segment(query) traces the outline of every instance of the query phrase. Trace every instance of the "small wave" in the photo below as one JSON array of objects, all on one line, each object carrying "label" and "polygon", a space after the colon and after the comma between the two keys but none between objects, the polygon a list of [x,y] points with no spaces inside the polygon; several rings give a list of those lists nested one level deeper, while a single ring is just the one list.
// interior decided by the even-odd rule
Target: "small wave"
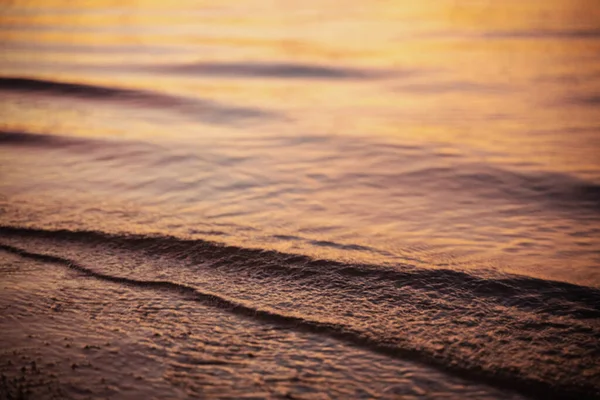
[{"label": "small wave", "polygon": [[598,94],[594,94],[586,96],[575,97],[571,97],[566,101],[569,103],[579,106],[593,107],[596,108],[600,105],[600,93]]},{"label": "small wave", "polygon": [[172,46],[153,44],[152,46],[143,46],[124,43],[117,44],[99,44],[87,45],[72,43],[47,43],[34,42],[23,40],[13,40],[1,44],[3,51],[33,51],[38,54],[42,53],[61,54],[71,54],[84,53],[110,55],[154,54],[158,56],[165,56],[180,53],[182,50]]},{"label": "small wave", "polygon": [[281,118],[282,116],[274,112],[256,108],[226,105],[218,103],[212,100],[182,97],[156,92],[115,87],[28,78],[18,77],[0,77],[0,91],[8,91],[84,99],[92,101],[106,101],[121,105],[123,104],[134,107],[148,107],[174,111],[198,118],[205,122],[231,124],[233,120],[253,118]]},{"label": "small wave", "polygon": [[600,211],[600,185],[594,182],[587,181],[571,175],[557,172],[533,171],[513,171],[500,166],[475,163],[458,163],[452,167],[427,167],[399,173],[383,174],[349,174],[342,179],[351,182],[367,182],[378,187],[390,187],[401,186],[429,188],[433,191],[444,191],[464,193],[488,200],[505,199],[533,204],[542,204],[549,207],[576,211],[580,208],[589,211]]},{"label": "small wave", "polygon": [[359,251],[378,252],[376,249],[366,246],[355,244],[346,244],[323,240],[313,240],[305,239],[301,237],[292,235],[273,235],[273,239],[288,241],[298,241],[307,242],[315,246],[324,247],[335,248],[341,250]]},{"label": "small wave", "polygon": [[527,201],[536,201],[559,207],[568,208],[572,205],[576,204],[600,211],[600,185],[567,174],[550,172],[514,172],[497,168],[487,168],[481,165],[480,172],[457,174],[457,179],[464,180],[467,184],[488,186],[493,187],[504,193],[508,197],[518,198]]},{"label": "small wave", "polygon": [[490,39],[502,39],[506,38],[515,39],[546,39],[550,40],[555,39],[569,39],[573,40],[584,39],[600,39],[600,30],[596,29],[576,29],[570,30],[567,29],[563,30],[520,30],[487,32],[483,34],[484,37]]},{"label": "small wave", "polygon": [[[390,356],[424,361],[465,377],[476,378],[495,385],[508,386],[539,398],[563,398],[570,395],[579,398],[593,398],[599,394],[599,390],[592,381],[583,384],[579,382],[555,382],[542,379],[536,374],[525,375],[522,371],[499,367],[501,359],[493,369],[491,365],[482,365],[474,361],[462,363],[452,357],[431,354],[426,348],[410,346],[406,340],[392,341],[384,336],[380,337],[340,322],[320,320],[294,312],[288,313],[254,306],[250,303],[236,300],[223,295],[184,284],[163,280],[141,279],[104,273],[68,258],[26,250],[10,245],[0,244],[1,250],[46,263],[58,264],[94,278],[145,289],[169,291],[215,307],[247,317],[275,323],[289,328],[327,335]],[[404,274],[403,284],[410,285],[415,281],[425,280],[426,285],[420,289],[428,288],[433,292],[441,291],[452,285],[452,293],[459,294],[465,291],[483,292],[491,291],[502,295],[503,302],[509,302],[515,298],[516,292],[527,291],[529,298],[542,294],[556,295],[560,293],[569,292],[583,302],[599,305],[600,293],[593,289],[564,284],[517,277],[511,277],[499,282],[490,282],[454,271],[429,271],[423,276],[424,271],[415,270]],[[129,241],[132,249],[148,249],[142,242],[157,240],[176,240],[172,238],[119,237],[98,232],[47,231],[20,228],[2,227],[0,232],[4,235],[19,235],[60,237],[83,241],[120,241],[119,246]],[[522,319],[518,326],[501,327],[506,333],[510,329],[525,333],[542,329],[556,330],[562,343],[571,339],[581,340],[583,335],[600,337],[600,333],[595,328],[572,325],[568,321],[552,322],[542,317],[538,319]],[[229,257],[225,262],[231,265],[241,262],[256,262],[256,256],[262,255],[261,262],[256,264],[261,268],[265,265],[306,262],[307,258],[272,252],[251,251],[237,248],[235,258]],[[351,272],[338,263],[313,260],[314,266],[319,265],[322,273],[326,270],[323,266],[336,267],[342,272]],[[230,247],[204,243],[216,251],[232,251]],[[196,251],[203,243],[197,241],[187,251]],[[376,274],[364,266],[360,270],[365,274]],[[170,251],[169,246],[162,244],[160,251]],[[250,254],[254,254],[255,260],[243,260]],[[432,320],[430,328],[435,330],[435,324]],[[273,258],[272,262],[268,264],[268,258]],[[349,275],[356,276],[356,270]],[[479,346],[475,342],[469,346]],[[598,348],[586,350],[593,352]],[[555,291],[548,293],[548,289]],[[440,311],[445,312],[443,306]]]},{"label": "small wave", "polygon": [[381,78],[389,76],[390,72],[350,68],[345,68],[310,64],[255,62],[257,63],[197,63],[177,65],[167,65],[154,68],[154,71],[184,74],[231,77],[256,78],[313,79],[351,80],[355,79],[359,80]]},{"label": "small wave", "polygon": [[83,139],[58,135],[42,134],[33,134],[25,132],[11,131],[0,131],[0,146],[4,145],[11,146],[43,147],[54,147],[52,146],[62,147],[88,143],[94,139]]},{"label": "small wave", "polygon": [[[529,310],[536,310],[557,315],[575,315],[582,318],[600,318],[600,290],[593,288],[566,283],[521,276],[498,276],[491,279],[449,269],[425,269],[406,264],[393,267],[363,264],[352,264],[269,250],[244,248],[196,239],[184,239],[172,236],[116,235],[95,231],[50,230],[8,226],[0,226],[0,235],[45,238],[92,244],[112,243],[132,251],[142,251],[155,255],[186,256],[189,260],[201,263],[209,262],[213,267],[237,270],[249,270],[272,277],[277,275],[289,279],[300,279],[321,275],[325,277],[335,275],[350,278],[365,278],[393,282],[396,286],[435,291],[471,300],[481,296],[501,303]],[[535,291],[536,299],[526,295]]]},{"label": "small wave", "polygon": [[492,93],[497,93],[506,92],[509,87],[496,85],[486,84],[476,82],[462,81],[442,81],[438,82],[432,82],[410,83],[396,86],[392,88],[393,92],[426,95],[436,95],[452,93],[459,93],[463,94],[468,93],[473,93],[479,95],[483,93],[487,94]]},{"label": "small wave", "polygon": [[38,133],[33,133],[18,131],[0,130],[0,147],[25,148],[31,148],[44,150],[51,149],[59,149],[68,151],[69,153],[85,155],[90,160],[102,160],[129,159],[137,157],[144,157],[150,154],[160,154],[161,149],[158,145],[137,141],[123,141],[107,140],[99,138],[69,136],[60,134]]}]

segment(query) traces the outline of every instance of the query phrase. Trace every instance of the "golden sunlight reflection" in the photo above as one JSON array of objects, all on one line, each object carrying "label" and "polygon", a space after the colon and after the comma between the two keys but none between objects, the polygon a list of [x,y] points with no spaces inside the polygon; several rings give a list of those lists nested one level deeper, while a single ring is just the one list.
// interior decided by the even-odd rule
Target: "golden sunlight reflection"
[{"label": "golden sunlight reflection", "polygon": [[600,8],[595,0],[466,1],[188,0],[167,3],[161,0],[21,0],[0,3],[0,330],[4,347],[0,352],[0,397],[15,398],[145,398],[432,398],[597,398],[600,389],[598,355],[600,285]]}]

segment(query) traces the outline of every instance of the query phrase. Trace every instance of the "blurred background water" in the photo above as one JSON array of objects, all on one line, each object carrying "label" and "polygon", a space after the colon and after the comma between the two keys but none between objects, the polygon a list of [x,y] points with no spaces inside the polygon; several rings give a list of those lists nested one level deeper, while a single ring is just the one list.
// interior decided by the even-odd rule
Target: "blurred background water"
[{"label": "blurred background water", "polygon": [[[20,350],[26,326],[39,326],[46,340],[95,335],[102,339],[117,330],[131,336],[119,349],[130,356],[105,355],[97,361],[125,397],[128,384],[112,366],[127,362],[133,370],[153,359],[152,384],[136,379],[130,388],[176,391],[237,396],[272,378],[289,389],[338,397],[390,397],[405,393],[486,398],[511,397],[510,388],[542,398],[567,396],[593,398],[599,393],[600,277],[600,9],[595,0],[464,1],[178,1],[173,4],[153,0],[35,1],[2,1],[0,8],[0,223],[5,323]],[[501,386],[501,392],[485,390],[404,360],[416,359]],[[12,316],[31,315],[41,319],[13,328]],[[82,378],[68,369],[59,379],[72,383]],[[80,314],[52,314],[62,298],[64,307]],[[260,397],[273,396],[273,384],[264,384]]]},{"label": "blurred background water", "polygon": [[593,0],[513,1],[460,3],[444,0],[420,2],[257,1],[179,1],[175,6],[153,1],[54,1],[3,2],[1,9],[1,179],[3,224],[198,237],[242,246],[272,249],[346,261],[505,271],[598,286],[600,251],[599,219],[600,201],[600,9]]}]

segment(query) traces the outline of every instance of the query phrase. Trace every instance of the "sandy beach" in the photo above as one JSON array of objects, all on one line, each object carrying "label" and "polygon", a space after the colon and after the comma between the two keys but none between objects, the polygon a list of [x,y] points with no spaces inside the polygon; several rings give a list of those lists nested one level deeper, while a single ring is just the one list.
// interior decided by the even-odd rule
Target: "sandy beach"
[{"label": "sandy beach", "polygon": [[301,332],[285,327],[254,322],[170,293],[101,281],[54,264],[35,261],[2,251],[0,271],[0,327],[3,343],[0,355],[0,369],[2,375],[1,398],[52,399],[70,398],[75,399],[103,398],[120,399],[214,398],[247,399],[279,398],[286,399],[363,398],[496,398],[517,399],[522,398],[509,392],[466,381],[415,363],[390,359],[322,336]]}]

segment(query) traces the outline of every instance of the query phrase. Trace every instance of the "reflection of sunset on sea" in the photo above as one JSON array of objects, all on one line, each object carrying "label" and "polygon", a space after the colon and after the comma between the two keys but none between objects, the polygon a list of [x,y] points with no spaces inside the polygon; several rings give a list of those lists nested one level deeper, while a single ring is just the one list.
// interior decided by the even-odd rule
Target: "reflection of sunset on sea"
[{"label": "reflection of sunset on sea", "polygon": [[599,396],[600,236],[600,8],[592,1],[404,1],[342,2],[192,1],[106,1],[8,1],[0,5],[0,223],[2,332],[0,398],[29,393],[28,397],[159,398],[405,398],[412,397],[491,398],[593,398]]}]

